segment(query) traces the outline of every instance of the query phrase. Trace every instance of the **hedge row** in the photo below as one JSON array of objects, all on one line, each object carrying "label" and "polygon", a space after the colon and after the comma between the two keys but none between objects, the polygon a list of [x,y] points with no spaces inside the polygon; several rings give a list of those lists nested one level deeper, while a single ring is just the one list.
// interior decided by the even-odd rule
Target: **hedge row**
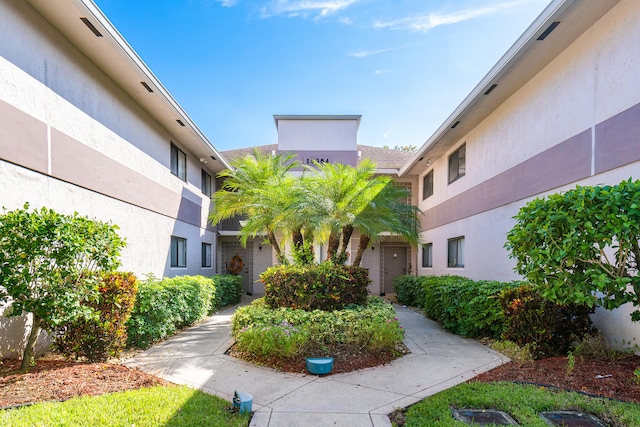
[{"label": "hedge row", "polygon": [[128,341],[129,345],[146,348],[156,342],[173,334],[180,329],[193,324],[223,306],[239,302],[241,298],[241,277],[225,275],[212,277],[196,276],[183,276],[159,279],[151,277],[140,283],[136,301],[131,317],[127,323]]},{"label": "hedge row", "polygon": [[528,284],[521,282],[475,281],[461,276],[402,276],[393,281],[399,303],[424,309],[424,315],[438,322],[447,329],[457,334],[475,338],[488,337],[496,339],[508,339],[520,345],[532,344],[534,356],[541,357],[566,353],[574,340],[578,340],[592,331],[590,315],[594,310],[573,304],[562,305],[553,303],[543,298],[540,292]]}]

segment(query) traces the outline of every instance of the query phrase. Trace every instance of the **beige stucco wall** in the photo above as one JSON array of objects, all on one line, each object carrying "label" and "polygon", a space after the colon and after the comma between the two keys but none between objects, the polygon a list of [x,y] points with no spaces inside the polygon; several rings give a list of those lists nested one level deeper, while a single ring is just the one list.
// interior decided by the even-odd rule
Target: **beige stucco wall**
[{"label": "beige stucco wall", "polygon": [[[119,233],[128,243],[121,256],[122,270],[131,271],[142,278],[149,272],[159,277],[187,274],[213,275],[215,271],[216,233],[206,224],[211,202],[201,191],[201,168],[208,168],[198,160],[201,153],[191,153],[172,135],[148,114],[25,2],[17,0],[0,1],[0,205],[9,210],[22,207],[27,201],[33,209],[45,206],[62,213],[77,213],[102,221],[110,221],[120,227]],[[187,268],[170,268],[170,235],[187,238]],[[172,142],[187,153],[187,183],[170,173],[170,146]],[[24,323],[0,318],[7,326],[2,332],[14,331],[11,336],[3,334],[0,351],[4,356],[24,334]],[[201,268],[201,242],[212,243],[215,264],[209,268]],[[213,178],[216,172],[207,170]]]},{"label": "beige stucco wall", "polygon": [[[461,194],[482,202],[484,194],[477,189],[489,189],[485,184],[493,179],[501,188],[491,188],[492,193],[515,194],[514,182],[494,180],[511,169],[528,173],[527,178],[535,186],[536,180],[548,182],[549,176],[541,176],[529,167],[518,168],[534,157],[552,162],[554,150],[573,138],[583,147],[590,141],[585,164],[576,166],[570,152],[564,149],[566,167],[575,169],[574,175],[580,178],[537,193],[544,195],[572,188],[578,185],[614,184],[630,177],[639,178],[640,162],[625,164],[621,162],[617,169],[597,174],[598,150],[606,141],[597,138],[598,130],[605,126],[605,122],[632,111],[635,118],[640,100],[640,56],[634,54],[640,44],[640,3],[633,0],[623,0],[491,114],[419,175],[421,188],[423,176],[434,169],[434,195],[418,203],[427,216],[431,210]],[[458,274],[477,279],[509,280],[519,278],[513,271],[514,264],[503,247],[506,233],[514,224],[512,217],[531,197],[515,198],[508,203],[422,232],[423,242],[433,242],[434,268],[419,268],[420,275]],[[609,340],[615,342],[632,341],[640,337],[640,325],[630,323],[627,308],[611,312],[598,312],[594,318]],[[447,183],[448,156],[462,144],[466,142],[466,175],[451,184]],[[465,236],[465,268],[447,269],[447,238]],[[618,119],[615,130],[624,133],[630,124]],[[627,135],[625,145],[639,144],[631,151],[640,152],[640,141],[634,140]],[[562,158],[557,170],[543,173],[560,175],[565,172]]]}]

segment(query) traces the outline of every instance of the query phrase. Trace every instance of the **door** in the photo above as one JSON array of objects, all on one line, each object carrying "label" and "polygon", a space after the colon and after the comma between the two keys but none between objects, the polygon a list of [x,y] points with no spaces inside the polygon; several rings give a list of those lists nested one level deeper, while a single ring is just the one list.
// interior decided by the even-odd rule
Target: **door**
[{"label": "door", "polygon": [[384,246],[383,264],[384,272],[383,278],[384,282],[384,290],[385,294],[390,293],[394,293],[395,291],[393,287],[393,280],[399,276],[407,274],[407,246]]},{"label": "door", "polygon": [[239,243],[233,242],[223,242],[222,249],[223,247],[222,260],[223,265],[222,272],[224,274],[236,274],[242,276],[242,286],[243,294],[251,295],[253,290],[251,279],[251,262],[252,254],[250,250],[241,247]]}]

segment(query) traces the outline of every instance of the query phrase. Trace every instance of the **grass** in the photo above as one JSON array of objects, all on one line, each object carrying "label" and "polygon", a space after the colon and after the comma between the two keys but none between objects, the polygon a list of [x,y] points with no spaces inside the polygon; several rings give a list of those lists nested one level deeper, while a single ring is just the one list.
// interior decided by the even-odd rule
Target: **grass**
[{"label": "grass", "polygon": [[612,427],[633,426],[640,426],[640,405],[601,398],[590,397],[574,392],[570,392],[530,385],[521,385],[503,382],[491,383],[472,382],[460,385],[431,396],[409,408],[404,415],[405,427],[429,426],[434,427],[465,426],[465,424],[454,419],[451,413],[451,408],[466,409],[494,409],[503,411],[511,415],[521,426],[549,427],[539,416],[540,412],[559,410],[574,410],[595,415]]},{"label": "grass", "polygon": [[88,396],[75,398],[64,402],[42,403],[16,409],[0,411],[0,425],[13,427],[58,426],[72,427],[81,426],[109,427],[126,426],[148,426],[197,427],[202,426],[245,427],[249,424],[250,416],[229,412],[230,403],[220,398],[183,386],[160,387],[162,386],[109,394],[93,397]]}]

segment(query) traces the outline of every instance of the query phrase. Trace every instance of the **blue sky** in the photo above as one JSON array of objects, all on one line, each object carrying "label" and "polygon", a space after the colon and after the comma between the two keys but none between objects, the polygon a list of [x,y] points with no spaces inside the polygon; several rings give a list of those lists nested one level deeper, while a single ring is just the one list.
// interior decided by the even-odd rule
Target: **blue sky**
[{"label": "blue sky", "polygon": [[422,145],[543,10],[550,0],[165,0],[143,1],[121,0],[94,0],[119,31],[215,146],[221,150],[276,143],[277,137],[273,114],[362,114],[358,139],[359,144],[378,146]]}]

